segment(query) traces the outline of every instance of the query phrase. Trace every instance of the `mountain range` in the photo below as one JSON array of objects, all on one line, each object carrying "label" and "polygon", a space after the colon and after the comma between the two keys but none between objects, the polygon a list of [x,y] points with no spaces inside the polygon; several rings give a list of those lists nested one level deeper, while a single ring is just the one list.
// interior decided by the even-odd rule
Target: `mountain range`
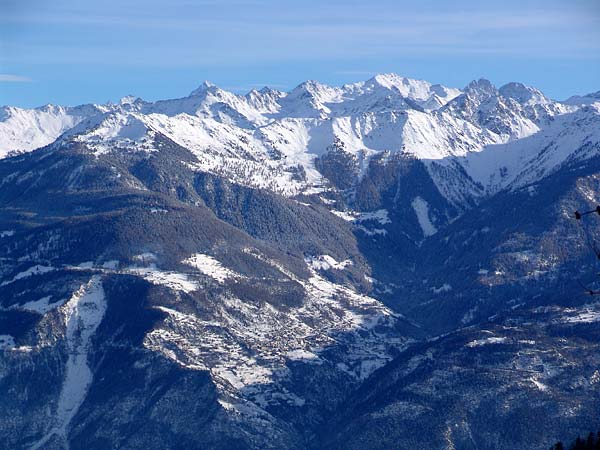
[{"label": "mountain range", "polygon": [[514,82],[498,88],[483,78],[459,89],[383,73],[363,82],[334,87],[309,80],[287,93],[265,87],[240,96],[206,82],[184,98],[151,102],[128,96],[118,102],[71,107],[48,105],[34,109],[0,107],[0,393],[0,447],[10,449],[414,449],[540,449],[598,427],[600,416],[600,304],[581,288],[594,289],[597,273],[595,242],[600,242],[600,219],[590,215],[576,222],[572,212],[594,209],[600,202],[600,97],[597,92],[556,102],[535,88]]}]

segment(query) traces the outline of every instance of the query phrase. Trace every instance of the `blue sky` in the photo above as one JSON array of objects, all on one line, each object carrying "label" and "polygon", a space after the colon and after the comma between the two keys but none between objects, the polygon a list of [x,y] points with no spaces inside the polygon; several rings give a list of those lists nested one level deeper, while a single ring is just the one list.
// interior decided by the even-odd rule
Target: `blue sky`
[{"label": "blue sky", "polygon": [[266,85],[287,90],[310,78],[335,85],[367,79],[375,73],[390,72],[460,88],[475,78],[484,77],[499,85],[509,81],[520,81],[537,87],[557,99],[600,89],[600,2],[596,0],[505,0],[501,1],[447,0],[293,1],[271,0],[0,0],[0,103],[28,107],[50,103],[69,104],[114,101],[129,93],[149,100],[185,96],[205,79],[238,93]]}]

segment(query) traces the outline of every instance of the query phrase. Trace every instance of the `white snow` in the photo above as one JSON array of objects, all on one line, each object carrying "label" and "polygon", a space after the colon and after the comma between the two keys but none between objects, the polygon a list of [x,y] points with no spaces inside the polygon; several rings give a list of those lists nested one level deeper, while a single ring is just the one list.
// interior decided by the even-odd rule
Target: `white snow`
[{"label": "white snow", "polygon": [[341,270],[348,266],[353,264],[351,260],[347,259],[343,261],[339,262],[332,257],[328,255],[319,255],[319,256],[307,258],[305,259],[307,263],[312,268],[316,270],[331,270],[329,269]]},{"label": "white snow", "polygon": [[472,341],[467,344],[468,347],[475,347],[487,345],[498,344],[506,343],[508,338],[504,337],[488,337],[490,338],[481,339]]},{"label": "white snow", "polygon": [[431,289],[434,294],[439,294],[444,292],[448,292],[452,290],[452,286],[446,283],[444,283],[441,287],[437,288],[433,287]]},{"label": "white snow", "polygon": [[80,139],[90,142],[104,142],[114,140],[134,141],[139,140],[146,136],[148,129],[143,120],[133,113],[126,114],[122,113],[117,113],[112,115],[108,115],[104,120],[89,133],[81,136]]},{"label": "white snow", "polygon": [[155,285],[164,286],[173,290],[189,293],[197,290],[198,286],[197,282],[190,278],[190,274],[158,268],[155,262],[158,261],[158,257],[149,251],[141,254],[135,255],[132,259],[141,265],[132,265],[121,267],[120,261],[116,260],[112,260],[106,261],[99,265],[91,261],[80,263],[75,266],[69,265],[63,266],[69,270],[77,270],[108,273],[120,273],[138,276]]},{"label": "white snow", "polygon": [[353,220],[356,222],[373,221],[377,222],[382,225],[391,223],[389,216],[388,211],[384,209],[381,209],[376,211],[359,213],[358,216]]},{"label": "white snow", "polygon": [[87,285],[82,286],[60,310],[64,315],[66,330],[66,338],[69,349],[69,358],[67,362],[65,379],[57,408],[57,418],[63,433],[85,397],[85,393],[92,379],[92,374],[87,362],[87,354],[91,339],[102,320],[106,310],[106,303],[100,277],[95,275]]},{"label": "white snow", "polygon": [[580,311],[576,311],[575,314],[572,314],[563,318],[563,322],[568,323],[589,323],[600,322],[600,311],[591,309],[585,309]]},{"label": "white snow", "polygon": [[53,267],[41,265],[38,264],[31,267],[24,271],[17,274],[10,280],[2,282],[0,286],[4,286],[12,283],[16,281],[36,275],[47,273],[55,270],[55,268]]},{"label": "white snow", "polygon": [[219,261],[209,255],[197,253],[181,262],[196,268],[202,273],[214,279],[220,283],[222,283],[229,278],[240,278],[241,276],[233,271],[224,267]]},{"label": "white snow", "polygon": [[152,263],[156,262],[159,258],[153,253],[149,252],[145,252],[134,256],[133,255],[133,259],[144,264]]},{"label": "white snow", "polygon": [[49,303],[49,300],[53,297],[49,296],[45,296],[37,300],[28,302],[21,305],[16,306],[15,308],[29,311],[38,313],[42,315],[57,308],[62,305],[64,301]]},{"label": "white snow", "polygon": [[355,213],[351,211],[343,211],[331,210],[331,213],[343,219],[343,220],[353,222],[356,217],[356,213]]},{"label": "white snow", "polygon": [[72,108],[48,105],[43,107],[34,109],[25,109],[13,107],[0,107],[0,158],[7,156],[11,151],[18,152],[30,151],[52,143],[64,132],[72,128],[87,118],[99,113],[99,108],[91,105]]},{"label": "white snow", "polygon": [[437,229],[431,221],[429,214],[429,204],[425,200],[418,196],[413,199],[411,204],[416,215],[424,236],[427,237],[431,236],[437,233]]},{"label": "white snow", "polygon": [[[498,145],[492,145],[477,153],[469,154],[466,169],[473,179],[483,184],[491,193],[508,186],[514,189],[531,184],[558,169],[566,160],[583,159],[597,154],[597,146],[600,141],[600,110],[591,106],[578,111],[557,116],[541,131],[525,138]],[[578,149],[585,148],[585,144],[590,144],[585,152],[578,154],[573,153]]]},{"label": "white snow", "polygon": [[86,284],[82,285],[78,291],[74,293],[70,300],[59,309],[64,321],[66,342],[68,354],[65,370],[65,376],[57,406],[53,419],[53,426],[50,432],[31,449],[40,449],[54,434],[66,439],[69,424],[83,402],[93,378],[93,374],[88,364],[88,353],[91,343],[91,339],[102,321],[107,307],[101,280],[99,276],[95,276]]},{"label": "white snow", "polygon": [[370,226],[373,222],[382,225],[391,224],[388,211],[384,209],[374,211],[368,212],[361,212],[349,210],[343,211],[331,210],[332,213],[346,221],[356,224],[356,228],[361,230],[368,234],[385,234],[388,232],[383,229],[376,229],[370,230],[361,223],[366,221]]},{"label": "white snow", "polygon": [[542,383],[534,376],[528,379],[533,383],[536,388],[541,391],[544,392],[548,390],[548,386]]},{"label": "white snow", "polygon": [[286,353],[287,358],[294,361],[310,361],[319,359],[318,355],[312,352],[301,349],[290,351]]},{"label": "white snow", "polygon": [[357,225],[355,228],[369,236],[383,235],[387,235],[387,231],[386,229],[382,229],[376,228],[369,229],[362,225]]},{"label": "white snow", "polygon": [[190,280],[187,274],[170,271],[165,271],[157,268],[153,265],[146,267],[137,267],[135,266],[129,267],[123,270],[124,272],[140,276],[150,283],[167,287],[174,290],[189,293],[197,290],[198,286],[196,282]]}]

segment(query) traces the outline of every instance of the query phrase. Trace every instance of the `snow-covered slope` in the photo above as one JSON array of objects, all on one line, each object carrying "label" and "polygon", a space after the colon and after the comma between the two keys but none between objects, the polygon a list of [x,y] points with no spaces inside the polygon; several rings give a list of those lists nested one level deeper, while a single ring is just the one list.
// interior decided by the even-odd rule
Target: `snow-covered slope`
[{"label": "snow-covered slope", "polygon": [[34,109],[25,109],[6,106],[0,108],[0,159],[13,153],[18,153],[33,150],[51,143],[64,132],[79,124],[82,120],[98,114],[105,110],[106,106],[84,105],[76,107],[66,107],[49,105]]},{"label": "snow-covered slope", "polygon": [[502,144],[489,146],[485,151],[467,155],[465,166],[472,178],[484,185],[492,193],[503,187],[517,188],[538,181],[561,167],[566,163],[600,155],[600,105],[580,109],[574,112],[557,116],[550,124],[539,132],[523,139]]}]

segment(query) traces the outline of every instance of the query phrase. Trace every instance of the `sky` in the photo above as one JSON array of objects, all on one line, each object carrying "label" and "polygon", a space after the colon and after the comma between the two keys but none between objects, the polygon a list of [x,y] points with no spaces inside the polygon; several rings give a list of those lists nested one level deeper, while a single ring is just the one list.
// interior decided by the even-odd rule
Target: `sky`
[{"label": "sky", "polygon": [[0,0],[0,105],[32,107],[49,103],[70,105],[115,101],[128,94],[149,100],[183,97],[207,79],[223,88],[241,93],[266,85],[286,91],[311,78],[334,86],[367,79],[377,73],[394,73],[459,88],[483,76],[499,86],[512,80],[535,86],[556,100],[600,90],[600,0],[376,0],[364,1],[318,0]]}]

